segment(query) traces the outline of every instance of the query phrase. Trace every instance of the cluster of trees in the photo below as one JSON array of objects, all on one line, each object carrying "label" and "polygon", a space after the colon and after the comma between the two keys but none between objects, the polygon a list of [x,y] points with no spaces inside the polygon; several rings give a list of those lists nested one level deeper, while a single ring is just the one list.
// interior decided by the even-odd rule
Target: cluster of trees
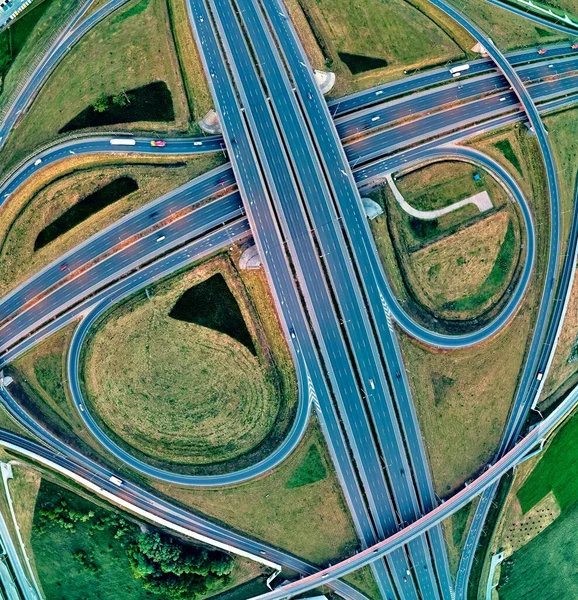
[{"label": "cluster of trees", "polygon": [[89,555],[86,551],[82,550],[78,550],[73,554],[73,558],[79,563],[81,567],[93,573],[98,573],[101,569]]},{"label": "cluster of trees", "polygon": [[131,99],[129,94],[123,91],[118,94],[112,96],[108,96],[104,93],[99,96],[92,105],[92,107],[96,112],[101,113],[105,112],[107,110],[112,106],[122,107],[126,106],[130,103]]},{"label": "cluster of trees", "polygon": [[[82,524],[88,528],[88,535],[108,529],[114,532],[113,536],[126,548],[128,559],[135,577],[142,580],[145,589],[175,600],[192,600],[227,583],[234,564],[230,556],[222,552],[214,551],[184,543],[168,535],[162,534],[154,530],[141,531],[137,526],[116,513],[83,509],[73,506],[64,498],[57,498],[40,506],[36,513],[35,520],[36,530],[40,533],[45,532],[49,526],[57,526],[70,533],[77,531],[77,525]],[[89,553],[84,550],[78,550],[73,556],[82,568],[96,574],[100,571],[100,567]]]},{"label": "cluster of trees", "polygon": [[59,501],[51,505],[46,506],[40,509],[37,514],[36,527],[39,532],[44,531],[47,525],[52,524],[56,525],[70,532],[75,532],[77,523],[85,523],[91,520],[94,516],[94,511],[83,512],[69,506],[68,502],[64,498]]},{"label": "cluster of trees", "polygon": [[129,561],[136,577],[142,579],[145,589],[176,599],[193,599],[210,591],[220,587],[227,582],[233,566],[233,560],[229,555],[216,551],[211,551],[198,547],[184,544],[173,538],[162,535],[154,530],[141,533],[129,550]]}]

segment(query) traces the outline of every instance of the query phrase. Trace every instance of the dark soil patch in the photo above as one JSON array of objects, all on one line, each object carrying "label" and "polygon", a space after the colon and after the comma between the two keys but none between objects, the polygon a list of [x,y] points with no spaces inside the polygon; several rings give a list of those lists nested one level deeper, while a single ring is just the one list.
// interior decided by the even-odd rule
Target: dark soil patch
[{"label": "dark soil patch", "polygon": [[86,128],[143,121],[156,122],[170,122],[175,120],[174,108],[171,93],[164,81],[157,81],[144,86],[126,91],[113,96],[101,96],[90,106],[86,108],[60,129],[59,134]]},{"label": "dark soil patch", "polygon": [[34,251],[41,249],[94,214],[138,189],[138,184],[133,178],[124,176],[114,180],[79,201],[41,231],[35,240]]},{"label": "dark soil patch", "polygon": [[176,302],[169,314],[171,318],[200,325],[228,335],[248,348],[252,354],[256,356],[256,350],[250,333],[247,327],[241,311],[235,298],[231,292],[225,280],[221,274],[216,274],[211,277],[187,290]]}]

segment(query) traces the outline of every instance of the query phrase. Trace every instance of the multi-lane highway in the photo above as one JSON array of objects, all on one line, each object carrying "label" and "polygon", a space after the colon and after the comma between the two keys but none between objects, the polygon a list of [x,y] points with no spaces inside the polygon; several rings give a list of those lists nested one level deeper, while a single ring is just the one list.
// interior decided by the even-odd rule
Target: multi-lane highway
[{"label": "multi-lane highway", "polygon": [[[366,181],[396,148],[439,136],[488,118],[498,123],[521,102],[545,152],[553,221],[547,282],[554,278],[558,255],[558,205],[555,169],[541,120],[521,79],[493,46],[488,49],[515,93],[505,92],[393,126],[394,122],[437,107],[505,89],[505,80],[492,74],[440,90],[428,90],[408,100],[400,100],[352,115],[347,103],[362,103],[362,94],[333,105],[339,120],[336,128],[315,83],[305,55],[283,5],[272,0],[260,6],[241,0],[191,0],[188,10],[215,101],[239,191],[190,211],[164,223],[158,212],[179,201],[183,210],[233,185],[230,168],[184,188],[169,201],[161,199],[155,212],[150,206],[103,233],[109,248],[119,228],[134,236],[109,256],[103,256],[92,239],[14,291],[0,306],[0,335],[6,349],[39,325],[40,319],[61,319],[60,313],[85,300],[87,294],[103,294],[93,315],[148,280],[133,273],[116,285],[117,294],[102,286],[150,261],[153,269],[177,254],[161,255],[179,245],[202,243],[208,253],[214,246],[206,240],[247,232],[239,195],[244,204],[294,356],[302,393],[300,417],[279,457],[285,455],[301,434],[311,398],[315,405],[362,543],[369,546],[427,511],[425,527],[391,550],[384,562],[371,560],[383,597],[446,599],[452,592],[444,545],[436,519],[427,519],[438,511],[397,341],[390,320],[397,304],[381,268],[362,209],[356,183]],[[7,182],[6,198],[12,183],[19,185],[41,165],[79,151],[110,152],[109,140],[91,139],[85,147],[77,140],[49,149],[17,170]],[[522,207],[529,237],[534,238],[530,214],[511,176],[477,153],[453,152],[495,171]],[[171,141],[162,152],[181,153],[221,149],[222,139]],[[571,76],[534,85],[534,97],[578,91],[578,79]],[[453,347],[477,342],[498,330],[505,321],[468,339],[448,341],[409,320],[410,325],[442,346]],[[576,60],[571,59],[521,70],[538,78],[572,73]],[[532,270],[533,244],[529,244],[524,274],[510,303],[515,307],[520,301]],[[552,292],[546,288],[534,339],[540,341],[551,306]],[[432,0],[475,36],[487,43],[478,30],[440,0]],[[369,107],[377,96],[393,97],[404,92],[391,83],[364,96]],[[353,138],[344,152],[339,139],[379,126],[384,121],[390,127],[362,139]],[[413,158],[451,155],[453,151],[419,148]],[[138,140],[132,150],[152,151],[148,140]],[[436,72],[424,85],[436,85],[448,77]],[[348,164],[363,164],[363,174],[354,178]],[[423,75],[406,85],[424,84]]]}]

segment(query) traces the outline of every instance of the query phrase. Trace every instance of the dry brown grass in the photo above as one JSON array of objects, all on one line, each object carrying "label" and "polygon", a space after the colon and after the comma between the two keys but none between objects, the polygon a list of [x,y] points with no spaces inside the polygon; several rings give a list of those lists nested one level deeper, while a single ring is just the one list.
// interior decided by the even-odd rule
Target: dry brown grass
[{"label": "dry brown grass", "polygon": [[[69,250],[127,214],[215,166],[223,161],[219,155],[190,158],[183,161],[176,158],[166,159],[130,158],[128,163],[119,158],[98,159],[87,157],[74,159],[72,163],[65,161],[40,172],[38,179],[34,178],[19,189],[0,210],[0,293],[5,293]],[[82,198],[120,176],[129,176],[135,179],[140,187],[137,191],[96,213],[40,250],[34,251],[34,243],[39,232]]]},{"label": "dry brown grass", "polygon": [[[316,423],[311,425],[302,442],[295,452],[275,470],[266,476],[239,486],[215,490],[186,490],[159,484],[154,486],[184,504],[227,524],[239,530],[320,565],[350,554],[357,545],[355,532],[319,428]],[[311,444],[316,444],[327,470],[327,478],[302,487],[288,488],[287,483],[306,456]]]},{"label": "dry brown grass", "polygon": [[535,289],[531,297],[504,332],[488,342],[470,349],[441,353],[433,353],[421,347],[403,334],[399,338],[407,367],[414,400],[432,471],[435,489],[441,497],[452,493],[490,459],[498,443],[511,406],[535,313],[527,308],[535,303]]},{"label": "dry brown grass", "polygon": [[30,559],[34,568],[34,556],[31,545],[31,539],[36,500],[41,481],[40,473],[21,464],[12,464],[13,475],[13,479],[9,480],[9,489],[13,504],[14,511],[27,554]]},{"label": "dry brown grass", "polygon": [[[407,273],[413,289],[423,304],[438,314],[446,314],[443,308],[446,303],[476,294],[489,275],[493,267],[506,233],[511,215],[502,210],[471,226],[426,247],[410,255],[409,261],[410,269]],[[493,297],[478,309],[484,310],[494,302]],[[511,264],[511,273],[515,265]],[[454,310],[451,316],[456,317]]]},{"label": "dry brown grass", "polygon": [[[228,278],[235,276],[225,261],[218,259],[150,289],[151,299],[138,298],[116,309],[99,325],[88,344],[84,373],[88,401],[110,430],[139,452],[166,461],[184,464],[203,464],[228,461],[256,448],[271,431],[282,402],[269,379],[267,363],[252,355],[246,347],[229,336],[210,329],[170,318],[169,313],[180,296],[188,289],[219,271]],[[252,314],[245,296],[236,300],[245,305],[244,316],[250,319]],[[255,331],[258,324],[249,322],[250,330]]]}]

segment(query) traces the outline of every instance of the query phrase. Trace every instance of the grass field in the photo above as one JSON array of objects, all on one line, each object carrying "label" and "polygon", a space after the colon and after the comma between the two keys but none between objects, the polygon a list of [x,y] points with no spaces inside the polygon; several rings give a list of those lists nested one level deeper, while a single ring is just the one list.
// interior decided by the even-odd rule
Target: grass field
[{"label": "grass field", "polygon": [[[200,156],[182,161],[177,158],[165,159],[131,158],[130,162],[124,164],[122,159],[106,157],[84,157],[65,162],[48,169],[46,173],[22,186],[0,210],[0,293],[5,293],[67,251],[125,215],[222,162],[221,156]],[[83,199],[117,179],[126,177],[134,179],[139,189],[93,214],[40,249],[35,250],[36,241],[43,230],[77,209]]]},{"label": "grass field", "polygon": [[[578,166],[575,157],[578,152],[578,109],[573,109],[547,117],[545,121],[551,140],[558,168],[562,205],[562,215],[563,249],[565,246],[570,227],[575,195],[578,183]],[[568,387],[575,384],[578,376],[578,362],[576,362],[576,343],[578,328],[578,282],[575,278],[567,311],[554,357],[544,388],[541,399],[543,408],[555,402]]]},{"label": "grass field", "polygon": [[482,0],[450,0],[450,2],[471,19],[488,35],[500,49],[507,50],[553,42],[568,37],[540,24],[535,26],[532,22],[505,10],[494,6]]},{"label": "grass field", "polygon": [[[121,597],[131,600],[167,599],[165,594],[157,595],[145,590],[141,580],[135,578],[128,560],[127,545],[138,531],[137,524],[128,522],[124,536],[116,536],[114,525],[99,525],[113,519],[124,518],[123,514],[104,508],[102,504],[94,504],[84,496],[80,496],[47,480],[43,480],[38,494],[32,542],[38,572],[47,599],[86,600],[116,600]],[[41,525],[41,509],[54,504],[55,500],[64,500],[68,508],[80,514],[93,514],[86,522],[77,522],[71,532],[55,525]],[[226,586],[213,591],[212,595],[263,575],[260,566],[250,561],[238,557],[230,579]]]},{"label": "grass field", "polygon": [[578,468],[577,464],[578,450],[578,419],[574,414],[555,436],[531,473],[517,494],[518,499],[524,513],[529,510],[552,490],[563,513],[571,508],[578,500]]},{"label": "grass field", "polygon": [[24,77],[31,63],[55,34],[76,10],[81,3],[77,0],[45,0],[41,3],[35,3],[31,6],[8,28],[3,30],[0,34],[0,111],[5,104]]},{"label": "grass field", "polygon": [[[219,270],[215,267],[198,269],[149,289],[150,300],[141,295],[113,310],[90,337],[84,367],[87,401],[110,430],[139,452],[165,461],[184,464],[208,464],[228,461],[256,449],[269,434],[274,426],[282,399],[277,396],[267,364],[236,340],[248,334],[242,317],[249,314],[248,308],[241,314],[238,302],[247,302],[246,298],[234,299],[226,286],[221,285],[221,297],[217,298],[207,281],[194,301],[212,306],[227,302],[225,318],[235,337],[219,332],[224,315],[218,311],[203,320],[205,327],[170,316],[188,290]],[[233,277],[222,264],[223,275]],[[132,357],[130,362],[122,360],[127,354]],[[257,326],[248,322],[249,330]]]},{"label": "grass field", "polygon": [[489,283],[495,268],[507,238],[515,239],[508,213],[501,211],[453,235],[428,246],[411,255],[409,262],[413,287],[422,302],[437,314],[455,317],[462,313],[474,310],[483,310],[493,297],[503,289],[514,266],[513,256],[509,256],[496,286]]},{"label": "grass field", "polygon": [[413,395],[433,474],[434,483],[437,493],[442,496],[452,492],[481,468],[492,455],[498,442],[511,405],[530,334],[532,330],[542,285],[548,222],[543,182],[543,170],[534,139],[526,136],[522,129],[513,129],[473,142],[476,147],[494,156],[515,172],[513,167],[495,147],[496,142],[507,138],[516,152],[525,176],[520,182],[531,201],[538,233],[538,264],[527,295],[514,319],[502,333],[484,344],[471,349],[440,353],[430,352],[402,334],[401,344],[409,374]]},{"label": "grass field", "polygon": [[571,600],[578,597],[578,582],[576,578],[576,565],[577,557],[575,544],[569,543],[578,527],[578,505],[574,505],[567,513],[557,519],[538,536],[514,554],[509,561],[502,565],[501,577],[498,590],[501,600],[516,600],[523,598],[530,600],[540,600],[544,598],[555,598],[559,600]]},{"label": "grass field", "polygon": [[[175,499],[236,529],[245,532],[320,565],[351,554],[358,545],[353,526],[321,433],[317,424],[313,423],[296,451],[276,469],[266,476],[239,486],[215,490],[190,490],[171,488],[159,483],[154,486],[172,495]],[[326,472],[325,478],[297,487],[290,485],[296,473],[303,470],[303,463],[310,460],[308,456],[312,445],[317,447]]]},{"label": "grass field", "polygon": [[[434,317],[448,320],[442,327],[454,327],[456,322],[479,317],[487,311],[494,313],[518,267],[520,231],[518,216],[502,186],[488,174],[469,164],[452,161],[446,161],[428,165],[398,177],[396,184],[408,203],[419,210],[435,210],[487,190],[494,208],[481,214],[475,206],[470,205],[432,220],[423,220],[409,216],[393,198],[391,191],[384,186],[371,195],[385,208],[385,215],[372,221],[371,225],[381,257],[399,296],[420,320],[429,321]],[[474,175],[479,175],[479,180],[474,180]]]},{"label": "grass field", "polygon": [[[27,155],[35,148],[56,137],[59,130],[74,117],[97,100],[101,95],[111,96],[158,81],[165,82],[172,97],[175,119],[170,123],[146,122],[117,126],[124,130],[136,129],[162,133],[188,130],[190,114],[173,41],[165,0],[131,0],[127,5],[116,11],[95,27],[75,46],[55,70],[34,102],[30,110],[15,129],[8,142],[0,154],[0,162],[5,169]],[[115,126],[107,125],[106,130],[114,130]]]},{"label": "grass field", "polygon": [[349,0],[334,2],[327,0],[292,0],[288,6],[309,56],[315,67],[335,71],[338,80],[331,96],[339,96],[349,91],[366,88],[381,81],[401,76],[404,70],[415,69],[444,63],[448,60],[464,58],[466,50],[473,46],[468,36],[447,19],[440,17],[439,11],[422,0],[409,1],[395,0],[385,3],[375,0],[368,0],[362,4]]}]

